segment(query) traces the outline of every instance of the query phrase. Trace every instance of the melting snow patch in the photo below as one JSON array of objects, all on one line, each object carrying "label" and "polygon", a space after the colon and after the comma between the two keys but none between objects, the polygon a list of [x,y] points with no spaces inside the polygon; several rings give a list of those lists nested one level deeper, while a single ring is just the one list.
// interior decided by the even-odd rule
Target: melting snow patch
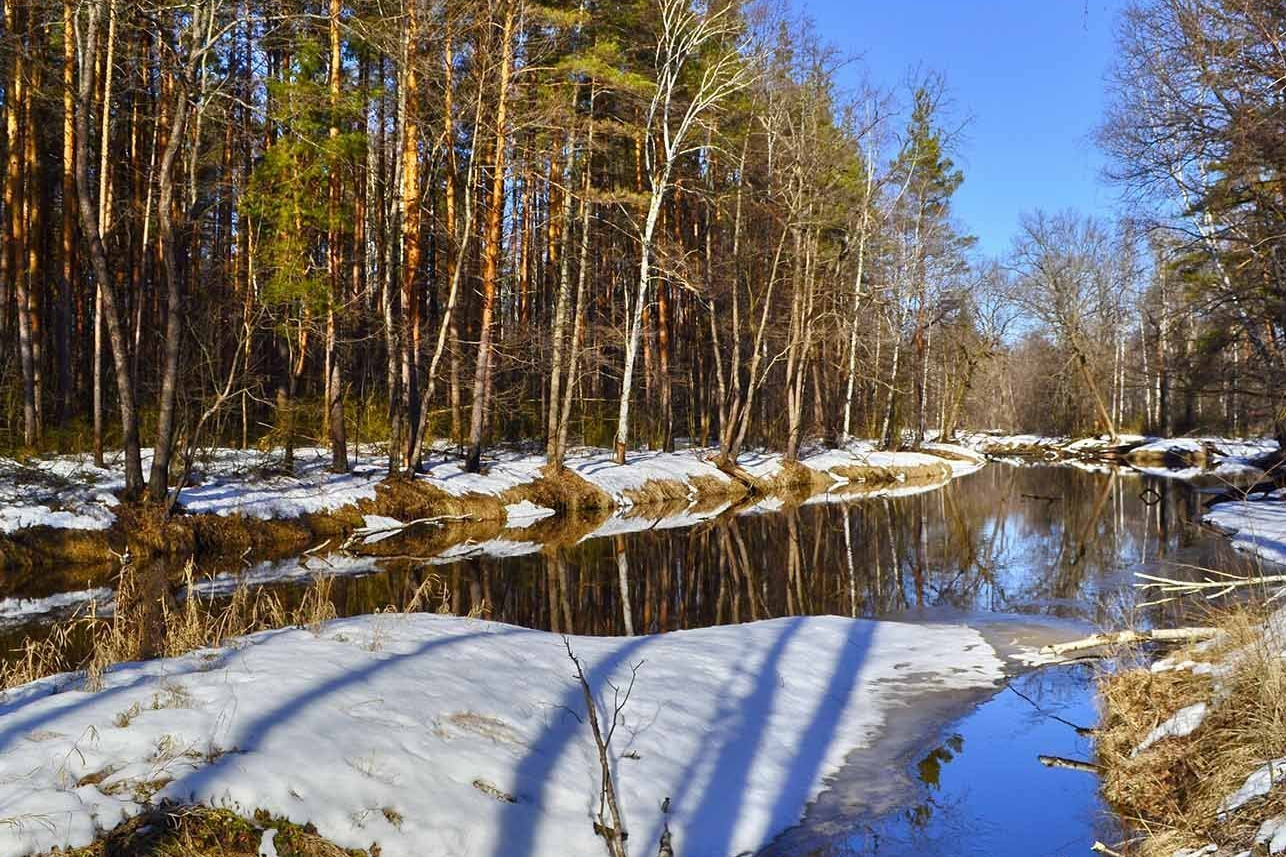
[{"label": "melting snow patch", "polygon": [[1166,721],[1154,728],[1130,754],[1132,759],[1159,741],[1169,737],[1186,737],[1199,728],[1207,713],[1208,707],[1207,702],[1200,702],[1181,709]]},{"label": "melting snow patch", "polygon": [[1286,779],[1286,757],[1267,762],[1250,775],[1238,790],[1223,800],[1218,811],[1221,816],[1233,811],[1250,801],[1268,794],[1274,785]]},{"label": "melting snow patch", "polygon": [[1261,825],[1254,839],[1254,845],[1266,845],[1268,854],[1272,855],[1286,852],[1286,813],[1266,820]]},{"label": "melting snow patch", "polygon": [[271,828],[267,828],[263,832],[258,850],[258,857],[277,857],[278,852],[275,847],[274,840],[278,830]]}]

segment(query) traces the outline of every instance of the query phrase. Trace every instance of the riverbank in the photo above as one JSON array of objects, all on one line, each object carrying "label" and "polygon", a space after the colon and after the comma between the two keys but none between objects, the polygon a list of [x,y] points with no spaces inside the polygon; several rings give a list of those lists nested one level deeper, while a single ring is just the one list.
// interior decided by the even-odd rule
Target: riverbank
[{"label": "riverbank", "polygon": [[12,857],[84,845],[163,800],[230,808],[249,818],[257,810],[313,827],[343,848],[379,848],[382,855],[600,855],[604,846],[592,827],[599,807],[600,766],[583,694],[566,646],[580,659],[605,732],[618,719],[609,754],[632,845],[642,853],[653,852],[667,827],[675,853],[728,854],[756,848],[796,821],[851,748],[873,745],[897,709],[933,694],[988,693],[1004,675],[1004,664],[979,632],[965,627],[822,617],[784,619],[634,638],[574,638],[465,618],[417,614],[363,617],[257,634],[179,658],[121,665],[103,673],[99,691],[85,690],[82,675],[59,675],[11,690],[0,705],[0,856]]},{"label": "riverbank", "polygon": [[1186,437],[1162,438],[1131,434],[1122,434],[1113,439],[1105,436],[1079,438],[1025,434],[1009,435],[997,432],[964,432],[957,435],[956,442],[984,455],[1034,458],[1050,461],[1100,461],[1125,463],[1146,470],[1150,468],[1212,468],[1223,464],[1232,466],[1264,464],[1279,451],[1277,441],[1265,438]]},{"label": "riverbank", "polygon": [[714,449],[630,453],[625,465],[616,465],[607,449],[576,449],[560,474],[546,470],[543,456],[510,449],[491,454],[478,474],[467,473],[458,459],[436,450],[422,475],[389,478],[378,450],[355,450],[350,473],[331,474],[326,450],[301,448],[288,463],[280,453],[216,449],[201,457],[191,484],[179,493],[176,514],[167,517],[154,507],[123,504],[115,496],[123,487],[119,467],[96,468],[88,456],[64,456],[20,462],[0,459],[0,571],[70,563],[106,563],[128,550],[136,559],[154,556],[229,556],[268,559],[297,554],[327,540],[341,541],[373,516],[401,521],[426,520],[518,524],[575,511],[610,511],[660,504],[683,504],[695,510],[751,496],[803,500],[819,494],[857,493],[886,486],[938,484],[982,466],[982,457],[963,447],[947,445],[926,453],[884,452],[857,441],[842,448],[812,450],[793,463],[776,453],[754,452],[741,456],[737,478],[714,465]]},{"label": "riverbank", "polygon": [[[1286,716],[1286,607],[1268,612],[1284,591],[1280,568],[1266,566],[1258,572],[1266,581],[1252,586],[1252,600],[1218,611],[1211,621],[1219,630],[1213,639],[1183,648],[1144,665],[1106,676],[1100,687],[1103,716],[1097,746],[1104,773],[1104,794],[1140,837],[1126,853],[1155,857],[1246,857],[1286,853]],[[1236,549],[1264,562],[1286,563],[1286,503],[1276,491],[1265,500],[1220,502],[1204,515],[1203,522],[1224,534]],[[1226,577],[1210,573],[1203,578],[1219,591],[1231,580]]]},{"label": "riverbank", "polygon": [[1217,619],[1218,633],[1213,639],[1180,650],[1145,665],[1108,676],[1100,684],[1103,717],[1096,741],[1106,797],[1138,837],[1124,853],[1153,857],[1246,857],[1286,853],[1286,710],[1286,608],[1266,615],[1250,607],[1226,611]]}]

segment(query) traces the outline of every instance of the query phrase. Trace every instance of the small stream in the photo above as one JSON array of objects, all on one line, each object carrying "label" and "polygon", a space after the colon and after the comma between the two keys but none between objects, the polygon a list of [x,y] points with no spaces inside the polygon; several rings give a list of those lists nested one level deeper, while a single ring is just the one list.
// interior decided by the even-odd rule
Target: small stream
[{"label": "small stream", "polygon": [[[832,614],[909,621],[956,621],[978,626],[999,649],[1013,636],[1117,626],[1175,622],[1175,605],[1141,611],[1132,573],[1144,570],[1182,576],[1190,565],[1235,570],[1246,563],[1219,538],[1198,527],[1202,497],[1181,482],[1125,469],[994,462],[937,490],[789,506],[776,504],[689,519],[559,520],[484,536],[462,529],[459,544],[442,547],[447,534],[435,535],[433,560],[421,555],[380,559],[314,555],[242,567],[219,562],[199,568],[201,593],[225,598],[243,578],[295,605],[316,573],[333,575],[329,597],[340,615],[367,614],[430,592],[429,606],[554,632],[588,635],[646,634],[794,615]],[[967,851],[995,857],[1079,853],[1095,840],[1118,841],[1121,837],[1091,774],[1043,768],[1038,753],[1090,759],[1093,747],[1062,721],[1093,726],[1093,668],[1082,663],[1023,672],[989,699],[945,697],[888,725],[880,747],[854,751],[798,826],[780,836],[763,855],[948,855]],[[110,570],[87,570],[0,583],[0,597],[48,598],[62,590],[110,586]],[[57,603],[38,616],[0,615],[0,643],[10,650],[77,606]],[[149,585],[178,592],[179,569],[160,565],[144,572]],[[615,536],[585,538],[594,532],[619,531]]]}]

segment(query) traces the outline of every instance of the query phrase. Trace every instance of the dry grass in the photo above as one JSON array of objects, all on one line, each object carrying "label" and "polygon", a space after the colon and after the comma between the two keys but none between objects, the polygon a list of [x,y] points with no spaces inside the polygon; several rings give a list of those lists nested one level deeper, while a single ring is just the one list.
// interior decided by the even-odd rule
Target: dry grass
[{"label": "dry grass", "polygon": [[[143,591],[136,566],[124,565],[117,581],[115,610],[104,617],[92,603],[86,615],[73,617],[55,627],[47,638],[27,641],[16,657],[0,665],[0,691],[61,673],[82,673],[84,690],[94,691],[101,687],[103,673],[114,664],[157,657],[176,657],[199,649],[220,647],[229,639],[264,630],[295,626],[314,630],[337,616],[332,595],[333,576],[317,575],[295,608],[287,608],[278,594],[263,588],[252,588],[243,581],[226,600],[208,601],[193,592],[195,570],[191,560],[184,568],[185,589],[191,594],[176,604],[165,587],[160,595]],[[439,578],[430,575],[404,605],[389,605],[388,612],[416,612],[438,608]]]},{"label": "dry grass", "polygon": [[[1155,673],[1139,668],[1104,677],[1100,684],[1104,715],[1097,748],[1104,771],[1104,796],[1123,817],[1146,835],[1136,852],[1144,857],[1169,857],[1180,847],[1197,847],[1212,841],[1232,845],[1234,853],[1248,847],[1262,819],[1281,811],[1286,799],[1280,788],[1267,799],[1253,802],[1222,820],[1218,819],[1220,803],[1266,760],[1286,756],[1286,661],[1280,656],[1286,640],[1268,640],[1262,630],[1262,616],[1247,606],[1219,614],[1211,621],[1227,633],[1218,646],[1205,650],[1190,649],[1176,653],[1173,658],[1230,665],[1228,674],[1214,680],[1187,670]],[[1150,731],[1185,706],[1218,698],[1201,726],[1189,737],[1164,739],[1133,759],[1129,755]]]},{"label": "dry grass", "polygon": [[253,819],[244,818],[228,810],[203,807],[165,806],[143,814],[120,825],[88,847],[58,853],[71,857],[257,857],[265,828],[277,830],[272,843],[280,857],[364,857],[378,851],[343,849],[322,838],[311,824],[300,826],[262,811],[255,812]]}]

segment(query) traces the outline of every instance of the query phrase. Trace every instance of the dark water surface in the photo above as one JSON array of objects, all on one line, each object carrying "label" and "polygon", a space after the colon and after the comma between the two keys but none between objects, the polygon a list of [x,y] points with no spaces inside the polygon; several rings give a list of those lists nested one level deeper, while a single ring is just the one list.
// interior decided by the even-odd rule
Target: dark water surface
[{"label": "dark water surface", "polygon": [[[340,616],[405,606],[417,594],[427,607],[564,633],[599,635],[643,634],[788,616],[825,614],[907,620],[952,620],[1001,627],[989,636],[1004,637],[1004,623],[1077,622],[1096,627],[1176,622],[1172,607],[1140,609],[1132,573],[1143,569],[1182,577],[1194,566],[1230,568],[1244,564],[1221,539],[1197,527],[1201,497],[1179,483],[1126,470],[992,463],[937,490],[754,510],[734,510],[690,525],[663,529],[644,518],[606,523],[632,533],[585,539],[605,522],[570,520],[480,536],[461,529],[460,544],[444,551],[452,533],[437,532],[432,553],[381,560],[332,557],[295,558],[245,569],[218,564],[198,570],[204,597],[226,597],[241,579],[272,590],[290,607],[300,601],[315,573],[333,575],[329,596]],[[800,825],[774,842],[765,855],[938,855],[976,853],[997,857],[1085,853],[1094,839],[1112,840],[1116,826],[1100,802],[1094,776],[1040,766],[1037,754],[1090,758],[1093,747],[1050,713],[1075,723],[1094,724],[1092,675],[1086,666],[1057,666],[1023,674],[989,700],[944,698],[937,710],[909,712],[890,726],[879,759],[900,758],[894,769],[874,770],[856,750]],[[0,583],[2,596],[44,597],[68,585],[54,575]],[[37,621],[0,620],[0,644],[10,649],[63,613],[52,611]],[[178,569],[157,565],[143,570],[142,579],[181,598]],[[110,584],[110,576],[97,571],[77,579],[80,588]]]},{"label": "dark water surface", "polygon": [[[1183,576],[1185,565],[1233,567],[1242,561],[1223,541],[1191,523],[1200,518],[1200,498],[1181,484],[1128,471],[1088,472],[1065,466],[1014,466],[996,462],[945,487],[908,496],[867,498],[724,516],[684,528],[642,530],[624,535],[576,542],[580,530],[571,538],[524,545],[525,530],[505,530],[499,549],[526,553],[507,556],[475,556],[456,562],[401,560],[332,567],[317,559],[307,565],[318,572],[337,572],[332,595],[340,615],[356,615],[403,603],[428,580],[435,599],[458,613],[475,612],[490,619],[557,632],[596,635],[643,634],[787,616],[828,614],[896,619],[945,619],[996,613],[1077,619],[1101,626],[1156,617],[1135,615],[1134,572],[1142,569]],[[294,588],[310,579],[293,561],[253,571],[264,578],[288,571]]]}]

